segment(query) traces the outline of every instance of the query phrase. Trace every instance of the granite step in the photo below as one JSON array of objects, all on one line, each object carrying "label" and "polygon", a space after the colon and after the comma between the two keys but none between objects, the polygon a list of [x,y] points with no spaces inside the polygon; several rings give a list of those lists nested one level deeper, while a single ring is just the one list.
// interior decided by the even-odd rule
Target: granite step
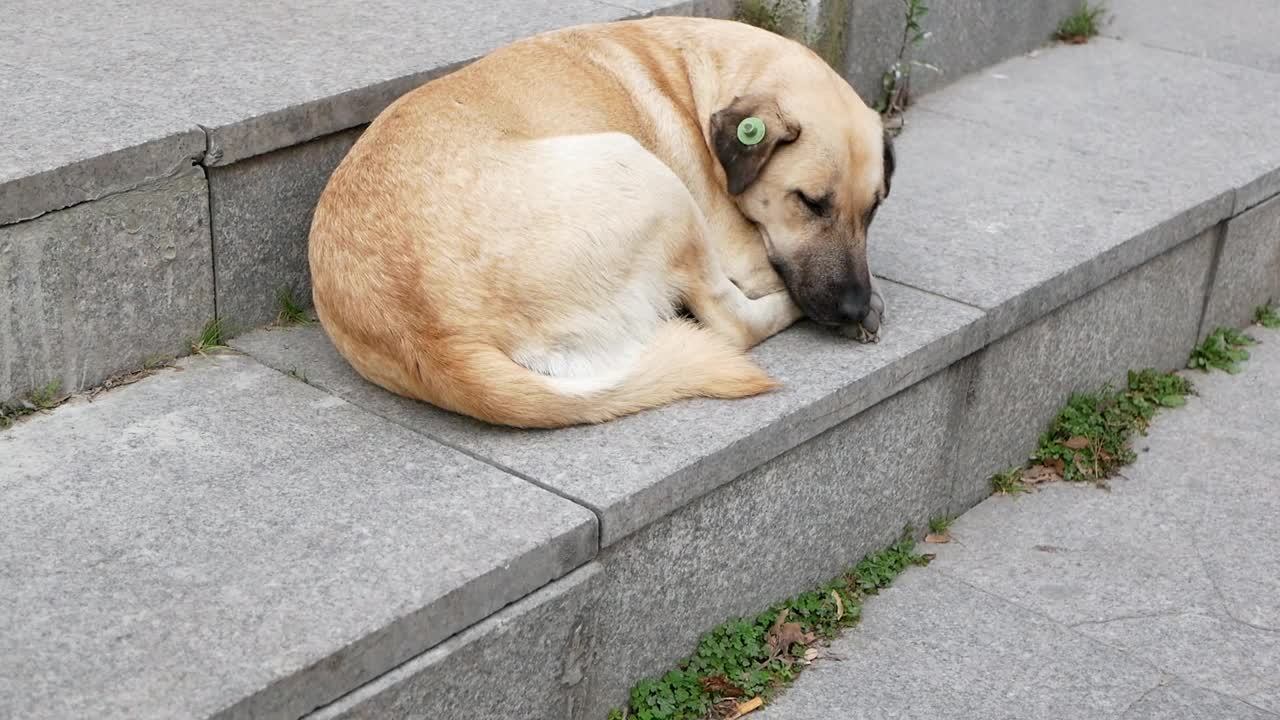
[{"label": "granite step", "polygon": [[[559,27],[661,14],[732,17],[737,0],[570,0],[552,3],[383,0],[194,3],[163,0],[98,3],[90,7],[69,0],[7,2],[0,37],[0,125],[6,129],[0,148],[0,403],[57,380],[66,391],[85,390],[156,359],[184,355],[205,324],[217,316],[231,335],[268,324],[277,316],[282,291],[309,303],[305,247],[311,212],[328,176],[368,122],[398,95],[512,40]],[[918,49],[919,59],[947,69],[917,76],[918,91],[939,87],[962,74],[1041,44],[1075,0],[1028,0],[1012,10],[1002,0],[973,0],[956,7],[937,7],[925,20],[928,36]],[[881,94],[881,76],[896,57],[905,19],[899,0],[850,3],[834,0],[790,0],[775,4],[781,28],[818,48],[871,103]]]},{"label": "granite step", "polygon": [[[879,345],[855,345],[802,324],[761,345],[754,356],[786,384],[778,393],[739,402],[691,401],[599,426],[550,432],[518,432],[485,426],[389,395],[354,376],[316,325],[250,331],[232,340],[236,352],[189,359],[138,383],[28,419],[0,436],[0,580],[15,592],[0,593],[0,717],[371,718],[603,718],[639,678],[665,670],[709,627],[810,588],[914,524],[967,510],[986,495],[988,475],[1024,460],[1040,430],[1068,392],[1093,389],[1130,367],[1175,367],[1215,323],[1241,324],[1255,306],[1280,295],[1280,116],[1280,74],[1270,69],[1268,47],[1190,54],[1173,35],[1139,41],[1112,38],[1012,59],[921,98],[899,141],[899,175],[872,234],[872,266],[885,280],[890,316]],[[246,161],[191,169],[198,173],[290,178],[319,152],[339,157],[345,138],[294,147],[287,162]],[[1160,7],[1131,0],[1115,7],[1155,24]],[[1280,30],[1280,12],[1255,14],[1255,22]]]},{"label": "granite step", "polygon": [[590,560],[598,546],[594,514],[547,491],[435,443],[238,354],[191,358],[131,386],[67,405],[0,433],[0,678],[0,718],[297,718],[395,667]]}]

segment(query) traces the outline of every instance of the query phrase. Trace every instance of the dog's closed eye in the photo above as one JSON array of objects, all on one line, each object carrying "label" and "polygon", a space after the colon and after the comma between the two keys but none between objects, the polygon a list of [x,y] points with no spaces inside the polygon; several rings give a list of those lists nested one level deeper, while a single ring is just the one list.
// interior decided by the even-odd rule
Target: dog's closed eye
[{"label": "dog's closed eye", "polygon": [[810,212],[819,217],[827,217],[831,209],[831,200],[830,195],[825,195],[819,198],[815,198],[798,189],[792,192]]}]

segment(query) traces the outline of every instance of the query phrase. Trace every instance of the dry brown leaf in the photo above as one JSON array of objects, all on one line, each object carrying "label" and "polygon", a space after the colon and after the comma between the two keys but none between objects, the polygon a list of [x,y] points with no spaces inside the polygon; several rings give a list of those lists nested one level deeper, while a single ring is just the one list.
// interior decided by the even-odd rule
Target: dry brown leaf
[{"label": "dry brown leaf", "polygon": [[1027,485],[1034,485],[1046,482],[1054,482],[1062,479],[1061,475],[1055,468],[1045,465],[1037,464],[1025,469],[1022,475],[1022,482]]},{"label": "dry brown leaf", "polygon": [[1043,463],[1052,469],[1061,477],[1065,472],[1065,462],[1059,458],[1052,458]]},{"label": "dry brown leaf", "polygon": [[844,615],[844,608],[842,599],[838,591],[833,589],[831,593],[834,599],[836,606],[836,621],[841,620]]},{"label": "dry brown leaf", "polygon": [[931,544],[946,544],[951,541],[951,537],[948,531],[943,533],[931,533],[926,535],[925,542]]},{"label": "dry brown leaf", "polygon": [[739,703],[733,713],[727,716],[725,720],[737,720],[747,714],[759,709],[763,706],[763,699],[759,697],[755,697],[742,703]]},{"label": "dry brown leaf", "polygon": [[1070,449],[1077,450],[1081,450],[1087,448],[1091,442],[1088,439],[1082,436],[1074,436],[1063,442],[1064,446]]},{"label": "dry brown leaf", "polygon": [[803,655],[803,659],[808,662],[812,662],[819,656],[819,651],[815,648],[808,648]]},{"label": "dry brown leaf", "polygon": [[771,652],[771,657],[775,658],[787,652],[794,644],[807,645],[811,644],[815,638],[814,633],[805,633],[800,623],[790,622],[774,627],[766,637],[766,642]]},{"label": "dry brown leaf", "polygon": [[735,698],[740,697],[744,694],[743,690],[734,684],[725,675],[721,674],[701,678],[700,683],[704,690],[710,694]]}]

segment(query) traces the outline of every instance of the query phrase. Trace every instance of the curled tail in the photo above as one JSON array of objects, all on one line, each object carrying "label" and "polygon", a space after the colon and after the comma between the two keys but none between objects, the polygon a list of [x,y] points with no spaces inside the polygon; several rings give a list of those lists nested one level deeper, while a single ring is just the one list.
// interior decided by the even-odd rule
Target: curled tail
[{"label": "curled tail", "polygon": [[[568,386],[519,365],[495,346],[473,347],[453,368],[448,397],[428,397],[429,393],[408,393],[432,403],[495,424],[526,428],[551,428],[602,422],[690,397],[739,398],[763,393],[775,388],[778,384],[736,347],[716,333],[684,320],[667,320],[627,372],[611,385],[574,393]],[[443,390],[439,381],[429,384]]]}]

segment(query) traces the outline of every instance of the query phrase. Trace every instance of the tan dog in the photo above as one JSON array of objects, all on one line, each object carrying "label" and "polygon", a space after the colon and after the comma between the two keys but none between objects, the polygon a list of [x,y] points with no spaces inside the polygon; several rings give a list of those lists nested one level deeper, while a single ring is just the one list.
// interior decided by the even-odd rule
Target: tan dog
[{"label": "tan dog", "polygon": [[[363,377],[397,393],[490,422],[521,427],[552,427],[604,421],[690,396],[737,398],[767,391],[776,385],[744,352],[806,314],[822,324],[878,330],[883,307],[866,264],[866,229],[889,188],[893,154],[878,117],[826,63],[802,45],[739,23],[706,19],[656,18],[566,29],[516,43],[399,98],[372,123],[333,175],[316,210],[310,238],[310,261],[317,314],[337,348]],[[677,317],[685,307],[700,324]]]}]

